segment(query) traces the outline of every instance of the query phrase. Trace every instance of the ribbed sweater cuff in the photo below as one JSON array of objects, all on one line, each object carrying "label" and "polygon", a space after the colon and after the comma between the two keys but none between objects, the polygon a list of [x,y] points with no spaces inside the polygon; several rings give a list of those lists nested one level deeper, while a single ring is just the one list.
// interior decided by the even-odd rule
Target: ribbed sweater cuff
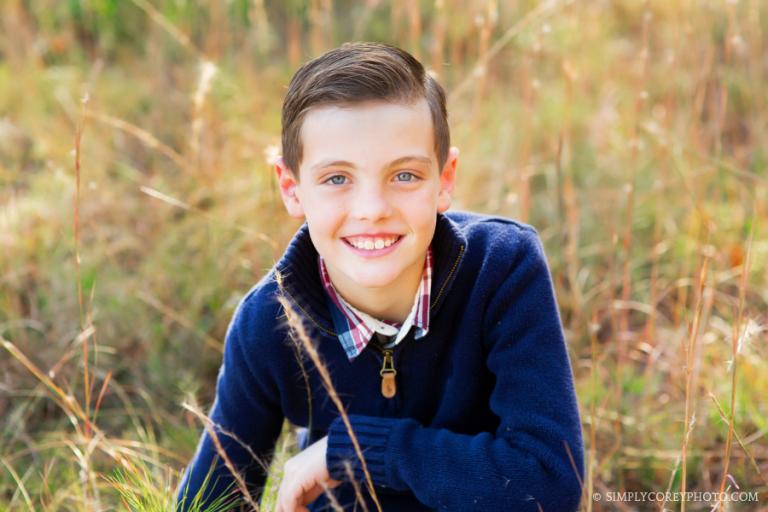
[{"label": "ribbed sweater cuff", "polygon": [[[397,419],[355,415],[349,415],[351,427],[359,444],[374,486],[389,486],[386,470],[387,446],[390,432]],[[337,480],[346,480],[350,477],[344,464],[349,464],[356,481],[364,481],[365,477],[362,464],[355,451],[352,441],[341,417],[337,417],[331,424],[329,428],[326,461],[330,477]]]}]

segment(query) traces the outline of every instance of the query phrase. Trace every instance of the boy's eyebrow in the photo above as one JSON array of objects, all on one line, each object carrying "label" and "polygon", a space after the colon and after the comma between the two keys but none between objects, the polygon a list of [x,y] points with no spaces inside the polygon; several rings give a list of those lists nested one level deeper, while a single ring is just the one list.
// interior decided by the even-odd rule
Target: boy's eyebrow
[{"label": "boy's eyebrow", "polygon": [[311,166],[310,170],[315,170],[333,166],[346,167],[356,167],[352,162],[341,160],[325,160]]},{"label": "boy's eyebrow", "polygon": [[419,155],[410,155],[401,157],[391,162],[388,167],[393,167],[414,160],[424,164],[428,165],[432,163],[432,159],[431,158]]},{"label": "boy's eyebrow", "polygon": [[[420,155],[408,155],[395,159],[386,166],[389,168],[414,160],[427,165],[432,164],[432,159],[428,157]],[[310,169],[315,170],[333,166],[356,168],[356,165],[352,162],[341,160],[328,159],[320,162],[312,166]]]}]

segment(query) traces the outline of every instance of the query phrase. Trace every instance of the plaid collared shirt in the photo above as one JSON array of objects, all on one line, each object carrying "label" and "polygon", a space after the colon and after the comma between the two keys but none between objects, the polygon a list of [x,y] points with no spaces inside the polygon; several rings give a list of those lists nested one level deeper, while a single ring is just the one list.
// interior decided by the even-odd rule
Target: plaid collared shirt
[{"label": "plaid collared shirt", "polygon": [[383,344],[383,348],[392,348],[403,340],[413,326],[415,330],[414,338],[419,339],[427,334],[429,326],[429,309],[433,266],[432,251],[431,246],[427,249],[424,268],[418,289],[415,296],[413,306],[409,315],[402,324],[397,323],[393,324],[379,320],[353,307],[336,291],[329,277],[326,266],[322,257],[318,256],[320,274],[325,290],[331,299],[343,314],[346,321],[346,329],[339,333],[339,339],[350,361],[359,355],[377,333],[390,340]]}]

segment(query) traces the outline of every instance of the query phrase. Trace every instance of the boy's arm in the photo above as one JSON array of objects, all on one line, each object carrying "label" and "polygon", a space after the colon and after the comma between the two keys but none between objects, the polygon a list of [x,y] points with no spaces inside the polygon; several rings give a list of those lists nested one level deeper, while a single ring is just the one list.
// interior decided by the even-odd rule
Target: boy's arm
[{"label": "boy's arm", "polygon": [[258,317],[261,313],[257,304],[247,304],[247,297],[238,307],[227,332],[224,350],[223,362],[218,375],[216,397],[210,415],[212,426],[221,449],[217,447],[208,430],[204,431],[193,460],[188,467],[178,490],[177,511],[182,512],[199,503],[207,505],[217,500],[240,499],[243,495],[232,473],[220,456],[222,450],[246,483],[251,496],[257,503],[261,494],[271,456],[283,422],[283,417],[279,403],[277,388],[271,385],[266,370],[255,371],[254,366],[264,355],[255,353],[255,345],[252,338],[260,333]]},{"label": "boy's arm", "polygon": [[[569,511],[577,509],[583,477],[583,452],[580,423],[570,366],[549,272],[540,242],[534,231],[524,230],[523,243],[510,272],[490,302],[483,322],[490,347],[486,363],[497,379],[490,400],[490,407],[501,420],[496,431],[472,435],[458,434],[446,429],[426,428],[414,420],[351,415],[350,419],[375,485],[410,491],[427,507],[442,510],[541,510]],[[362,471],[342,422],[336,418],[329,429],[327,462],[332,478],[343,479],[343,460],[352,461],[357,479],[363,480]]]}]

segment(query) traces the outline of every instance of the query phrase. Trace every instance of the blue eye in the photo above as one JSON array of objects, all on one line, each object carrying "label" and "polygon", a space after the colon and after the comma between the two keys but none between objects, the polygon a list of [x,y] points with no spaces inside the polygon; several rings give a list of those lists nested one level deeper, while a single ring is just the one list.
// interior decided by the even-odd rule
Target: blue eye
[{"label": "blue eye", "polygon": [[340,185],[345,184],[346,180],[346,177],[342,175],[334,175],[325,180],[325,183],[328,183],[334,185]]},{"label": "blue eye", "polygon": [[398,181],[407,182],[411,182],[416,180],[417,178],[413,173],[405,171],[401,172],[399,172],[396,176],[396,180]]}]

